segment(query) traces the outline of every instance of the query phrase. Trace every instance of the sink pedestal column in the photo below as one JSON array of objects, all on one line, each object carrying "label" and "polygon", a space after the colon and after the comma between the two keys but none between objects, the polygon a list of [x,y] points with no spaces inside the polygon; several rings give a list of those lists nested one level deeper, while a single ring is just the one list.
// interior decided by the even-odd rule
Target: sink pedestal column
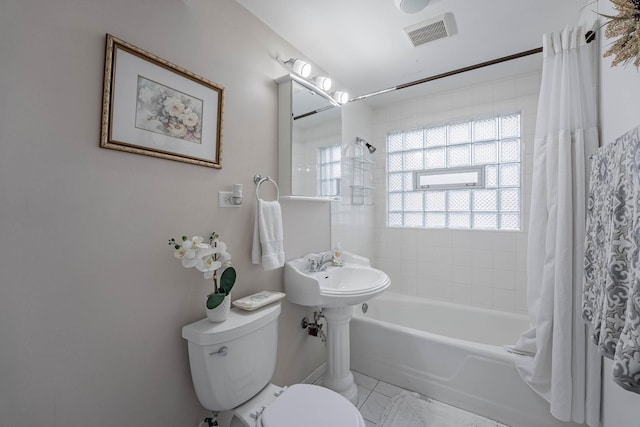
[{"label": "sink pedestal column", "polygon": [[337,307],[325,307],[322,309],[327,325],[327,356],[326,371],[324,376],[323,385],[328,388],[337,392],[345,397],[355,405],[357,405],[358,399],[358,394],[357,387],[350,369],[350,335],[349,325],[353,312],[353,306],[344,305]]}]

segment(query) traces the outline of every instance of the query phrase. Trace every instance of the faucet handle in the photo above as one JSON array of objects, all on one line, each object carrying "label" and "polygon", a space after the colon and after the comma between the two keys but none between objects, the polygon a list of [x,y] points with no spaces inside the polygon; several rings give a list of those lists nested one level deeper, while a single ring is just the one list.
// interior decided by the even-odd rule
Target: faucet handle
[{"label": "faucet handle", "polygon": [[310,257],[309,259],[310,267],[310,272],[314,272],[317,271],[319,265],[318,261],[314,258]]}]

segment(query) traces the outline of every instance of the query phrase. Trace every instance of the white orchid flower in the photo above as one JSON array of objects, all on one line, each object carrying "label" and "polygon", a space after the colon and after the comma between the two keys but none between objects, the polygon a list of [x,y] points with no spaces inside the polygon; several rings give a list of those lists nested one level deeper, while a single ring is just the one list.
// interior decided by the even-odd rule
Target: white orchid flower
[{"label": "white orchid flower", "polygon": [[200,259],[201,260],[208,256],[213,255],[215,252],[213,248],[210,245],[206,244],[200,244],[196,252],[196,258]]},{"label": "white orchid flower", "polygon": [[201,261],[195,266],[198,270],[204,273],[204,279],[211,279],[215,271],[222,267],[222,263],[216,260],[215,261],[213,257],[209,257]]},{"label": "white orchid flower", "polygon": [[179,244],[174,239],[170,239],[169,243],[176,248],[173,256],[181,260],[183,267],[188,268],[194,267],[204,273],[205,279],[211,279],[214,275],[216,270],[230,265],[231,256],[227,250],[227,245],[216,238],[211,244],[204,243],[204,239],[200,236],[194,236],[190,238],[183,237]]},{"label": "white orchid flower", "polygon": [[204,239],[199,236],[194,236],[190,239],[185,240],[182,244],[182,246],[186,251],[184,257],[189,258],[200,258],[197,256],[199,250],[206,249],[210,247],[208,244],[203,244]]},{"label": "white orchid flower", "polygon": [[187,258],[186,255],[183,259],[182,257],[182,263],[183,267],[188,268],[190,268],[196,266],[198,262],[198,259],[194,258]]},{"label": "white orchid flower", "polygon": [[183,247],[179,247],[174,253],[174,257],[178,258],[179,259],[183,259],[186,253],[186,251]]},{"label": "white orchid flower", "polygon": [[227,262],[231,260],[231,256],[227,250],[227,245],[222,241],[216,239],[214,242],[215,242],[215,248],[214,246],[215,253],[219,254],[219,255],[223,260]]}]

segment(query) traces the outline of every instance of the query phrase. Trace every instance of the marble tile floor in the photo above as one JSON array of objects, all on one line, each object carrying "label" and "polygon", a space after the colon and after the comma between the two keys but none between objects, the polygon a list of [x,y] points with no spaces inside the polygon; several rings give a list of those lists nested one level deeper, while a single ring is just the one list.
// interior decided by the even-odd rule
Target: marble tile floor
[{"label": "marble tile floor", "polygon": [[[367,427],[376,427],[381,418],[386,407],[393,397],[406,390],[396,386],[365,375],[357,372],[353,371],[354,379],[358,389],[359,399],[357,406],[363,416]],[[465,418],[469,413],[454,407],[442,404],[451,412],[451,422],[450,427],[457,427],[461,425],[467,426],[471,424],[458,422],[457,420]],[[500,423],[483,418],[480,422],[472,424],[475,427],[510,427]]]}]

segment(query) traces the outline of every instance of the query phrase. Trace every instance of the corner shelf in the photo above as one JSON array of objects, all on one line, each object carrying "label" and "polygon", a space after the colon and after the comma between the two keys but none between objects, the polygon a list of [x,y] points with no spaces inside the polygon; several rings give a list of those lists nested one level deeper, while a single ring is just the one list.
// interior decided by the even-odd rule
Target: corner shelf
[{"label": "corner shelf", "polygon": [[353,183],[349,186],[351,189],[351,201],[352,205],[372,205],[372,195],[374,187],[365,184],[371,182],[373,165],[375,165],[374,161],[364,158],[364,151],[361,147],[357,147],[361,149],[355,151],[354,155],[346,158],[351,162],[352,174],[352,179]]}]

